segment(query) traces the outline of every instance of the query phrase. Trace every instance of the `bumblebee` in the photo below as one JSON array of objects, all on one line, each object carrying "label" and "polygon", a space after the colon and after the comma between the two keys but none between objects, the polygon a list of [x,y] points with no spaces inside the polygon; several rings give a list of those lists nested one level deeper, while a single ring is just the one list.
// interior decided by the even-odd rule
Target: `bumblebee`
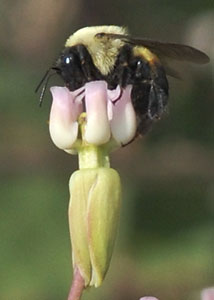
[{"label": "bumblebee", "polygon": [[98,80],[106,80],[109,89],[115,89],[119,84],[123,89],[128,85],[132,85],[131,99],[137,116],[138,125],[137,134],[145,134],[155,120],[160,119],[167,106],[169,89],[167,75],[175,77],[178,77],[176,71],[171,67],[167,59],[186,61],[199,64],[204,64],[209,62],[209,57],[204,53],[190,46],[172,43],[167,43],[145,39],[140,39],[131,37],[125,28],[117,26],[96,26],[94,27],[86,27],[77,31],[68,38],[64,48],[56,62],[47,72],[40,83],[37,90],[45,80],[45,83],[40,98],[41,103],[52,70],[60,76],[69,90],[73,91],[83,86],[88,82]]}]

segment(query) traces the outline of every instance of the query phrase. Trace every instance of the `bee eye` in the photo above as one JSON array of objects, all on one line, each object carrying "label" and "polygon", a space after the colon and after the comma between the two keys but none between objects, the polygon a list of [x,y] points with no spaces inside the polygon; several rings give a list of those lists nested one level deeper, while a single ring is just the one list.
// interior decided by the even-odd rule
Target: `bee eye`
[{"label": "bee eye", "polygon": [[65,56],[63,59],[63,62],[67,65],[71,63],[73,59],[74,58],[70,55],[67,55],[69,56]]},{"label": "bee eye", "polygon": [[67,56],[67,57],[64,58],[64,60],[65,64],[69,64],[71,60],[71,58]]},{"label": "bee eye", "polygon": [[67,65],[71,64],[74,60],[74,55],[72,54],[67,54],[69,55],[64,55],[66,56],[62,57],[62,62],[66,65]]}]

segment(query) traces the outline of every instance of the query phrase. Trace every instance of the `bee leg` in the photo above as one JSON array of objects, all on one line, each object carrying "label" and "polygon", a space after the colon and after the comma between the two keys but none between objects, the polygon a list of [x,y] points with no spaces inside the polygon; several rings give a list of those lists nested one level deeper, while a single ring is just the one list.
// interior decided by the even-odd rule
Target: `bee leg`
[{"label": "bee leg", "polygon": [[150,94],[150,89],[151,85],[149,79],[148,81],[144,81],[140,83],[134,84],[132,89],[131,96],[133,106],[136,113],[138,126],[137,127],[137,133],[139,134],[143,134],[143,135],[147,133],[151,127],[153,121],[148,115],[149,98]]},{"label": "bee leg", "polygon": [[148,98],[148,107],[147,112],[148,116],[151,120],[156,119],[160,119],[161,116],[164,111],[167,104],[168,97],[168,93],[161,87],[157,84],[155,79],[152,79],[149,93]]},{"label": "bee leg", "polygon": [[77,48],[77,52],[79,56],[81,67],[83,74],[86,80],[86,82],[89,82],[95,80],[102,79],[102,76],[98,70],[94,65],[90,55],[88,51],[85,46],[80,44],[75,48]]},{"label": "bee leg", "polygon": [[106,80],[108,83],[108,88],[112,89],[116,88],[117,85],[120,85],[124,89],[127,85],[132,83],[131,80],[133,75],[132,69],[131,71],[129,63],[130,61],[132,48],[128,45],[124,45],[119,54],[115,63],[115,65],[113,71],[108,74],[106,78]]},{"label": "bee leg", "polygon": [[150,89],[147,93],[148,101],[147,114],[149,118],[149,119],[153,120],[154,119],[160,119],[160,118],[166,107],[168,98],[168,82],[166,76],[165,71],[159,62],[152,61],[152,62],[142,63],[141,62],[142,66],[140,65],[141,69],[143,66],[145,75],[143,82],[144,82],[150,85]]},{"label": "bee leg", "polygon": [[138,83],[133,85],[131,96],[133,105],[137,116],[138,130],[138,134],[146,134],[150,129],[152,125],[155,120],[159,119],[165,110],[167,104],[168,96],[168,83],[166,77],[164,77],[161,80],[159,77],[155,77],[152,79],[144,79]]}]

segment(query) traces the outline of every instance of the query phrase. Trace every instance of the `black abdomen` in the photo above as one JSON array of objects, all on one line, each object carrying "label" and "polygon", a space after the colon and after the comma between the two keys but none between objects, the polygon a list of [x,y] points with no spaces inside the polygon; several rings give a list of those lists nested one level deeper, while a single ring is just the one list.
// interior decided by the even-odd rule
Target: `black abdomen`
[{"label": "black abdomen", "polygon": [[138,134],[145,134],[150,128],[153,122],[161,117],[166,108],[168,99],[168,83],[164,69],[158,60],[150,62],[141,56],[135,56],[133,51],[135,46],[125,45],[121,50],[116,62],[114,70],[108,77],[108,81],[111,88],[115,88],[119,83],[123,88],[129,84],[133,85],[131,96],[133,105],[136,112],[138,125]]}]

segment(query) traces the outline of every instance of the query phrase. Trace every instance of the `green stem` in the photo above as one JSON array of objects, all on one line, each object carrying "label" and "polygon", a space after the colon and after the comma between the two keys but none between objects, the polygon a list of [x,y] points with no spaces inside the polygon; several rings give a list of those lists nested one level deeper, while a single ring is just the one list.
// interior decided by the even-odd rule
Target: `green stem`
[{"label": "green stem", "polygon": [[109,157],[107,154],[106,150],[101,146],[91,145],[87,145],[79,148],[78,154],[79,160],[79,169],[97,168],[102,167],[109,168],[110,166]]}]

